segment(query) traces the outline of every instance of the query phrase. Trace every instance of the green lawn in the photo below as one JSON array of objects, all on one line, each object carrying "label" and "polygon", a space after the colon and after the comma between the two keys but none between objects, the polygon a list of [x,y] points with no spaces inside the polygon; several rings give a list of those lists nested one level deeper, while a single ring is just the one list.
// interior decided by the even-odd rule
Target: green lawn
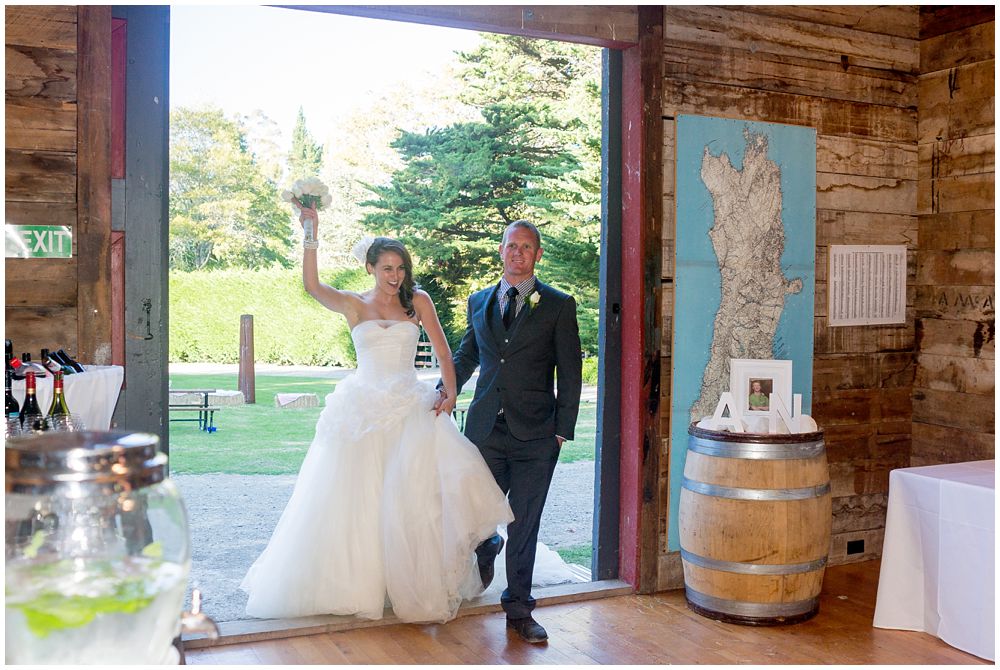
[{"label": "green lawn", "polygon": [[590,569],[592,562],[592,555],[593,549],[590,543],[555,549],[565,562],[584,566]]},{"label": "green lawn", "polygon": [[[199,430],[194,422],[176,422],[169,424],[170,472],[180,474],[227,473],[232,474],[297,474],[314,433],[315,424],[322,408],[280,409],[274,406],[275,393],[308,392],[317,393],[322,407],[326,395],[334,389],[336,380],[297,376],[257,375],[255,379],[256,404],[225,407],[214,416],[218,431],[210,434]],[[560,455],[560,463],[594,459],[596,404],[583,403],[576,430],[576,440],[565,444]],[[237,390],[238,382],[236,374],[171,374],[171,389],[205,388]],[[471,391],[460,395],[459,406],[467,406],[472,396]]]}]

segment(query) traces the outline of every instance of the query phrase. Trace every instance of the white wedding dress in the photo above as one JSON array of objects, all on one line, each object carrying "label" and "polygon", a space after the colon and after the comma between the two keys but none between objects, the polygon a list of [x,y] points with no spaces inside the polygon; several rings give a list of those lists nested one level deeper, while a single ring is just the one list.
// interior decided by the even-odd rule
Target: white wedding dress
[{"label": "white wedding dress", "polygon": [[401,620],[417,622],[446,621],[454,617],[462,600],[482,593],[474,547],[513,519],[509,506],[476,447],[461,434],[449,416],[431,411],[436,394],[433,384],[419,381],[413,366],[420,329],[410,321],[364,321],[352,331],[358,359],[357,372],[340,382],[328,397],[290,499],[267,546],[240,585],[249,595],[246,613],[259,618],[295,617],[319,614],[353,615],[379,620],[388,604]]}]

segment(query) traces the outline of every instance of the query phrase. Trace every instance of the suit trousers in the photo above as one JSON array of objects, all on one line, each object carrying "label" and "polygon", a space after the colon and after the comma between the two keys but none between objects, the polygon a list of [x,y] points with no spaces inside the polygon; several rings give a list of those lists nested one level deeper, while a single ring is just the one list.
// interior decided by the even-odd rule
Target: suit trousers
[{"label": "suit trousers", "polygon": [[515,519],[507,526],[506,567],[508,585],[501,595],[501,604],[508,617],[516,619],[529,616],[535,606],[535,599],[530,595],[540,520],[555,467],[561,449],[555,436],[526,441],[519,440],[508,432],[507,424],[500,415],[491,433],[478,447],[501,490],[506,493]]}]

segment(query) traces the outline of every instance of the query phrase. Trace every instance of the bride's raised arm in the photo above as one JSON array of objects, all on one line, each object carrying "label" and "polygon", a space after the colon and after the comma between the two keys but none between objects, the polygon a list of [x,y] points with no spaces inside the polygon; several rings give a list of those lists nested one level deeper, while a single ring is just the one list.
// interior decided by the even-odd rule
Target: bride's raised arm
[{"label": "bride's raised arm", "polygon": [[[321,282],[319,278],[317,256],[318,242],[310,243],[306,242],[303,246],[303,284],[306,291],[321,304],[331,310],[345,315],[351,324],[360,298],[355,293],[340,290]],[[301,211],[299,221],[304,224],[309,219],[313,220],[315,240],[319,240],[318,227],[319,223],[317,210],[313,207],[305,207],[296,198],[295,202]]]},{"label": "bride's raised arm", "polygon": [[456,376],[451,350],[443,331],[432,300],[428,294],[420,289],[414,293],[413,302],[419,319],[428,336],[440,365],[443,388],[447,395],[436,408],[437,413],[445,412],[450,415],[455,406],[457,399]]}]

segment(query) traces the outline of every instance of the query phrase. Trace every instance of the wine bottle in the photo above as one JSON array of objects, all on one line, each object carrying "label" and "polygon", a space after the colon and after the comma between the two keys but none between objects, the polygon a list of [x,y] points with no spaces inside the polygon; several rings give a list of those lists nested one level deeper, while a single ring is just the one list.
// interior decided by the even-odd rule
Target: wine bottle
[{"label": "wine bottle", "polygon": [[64,364],[68,365],[73,368],[77,372],[84,372],[84,367],[69,356],[63,349],[59,349],[56,353],[58,357]]},{"label": "wine bottle", "polygon": [[35,373],[30,370],[26,372],[26,394],[24,402],[20,409],[19,417],[21,425],[22,431],[27,432],[39,432],[45,430],[45,424],[44,417],[38,404],[36,393],[36,380]]},{"label": "wine bottle", "polygon": [[70,413],[65,397],[64,388],[63,373],[60,371],[54,373],[53,394],[52,402],[48,411],[48,418],[51,419],[58,417],[68,417]]},{"label": "wine bottle", "polygon": [[48,372],[44,366],[31,360],[31,355],[28,351],[21,354],[21,362],[24,366],[26,371],[30,370],[35,372],[37,378],[43,378],[47,376]]},{"label": "wine bottle", "polygon": [[9,367],[5,372],[5,397],[6,415],[8,420],[13,419],[20,420],[20,407],[18,402],[14,396],[12,390],[12,371]]},{"label": "wine bottle", "polygon": [[25,378],[25,373],[27,369],[17,357],[13,357],[10,362],[12,378],[16,380],[21,380]]},{"label": "wine bottle", "polygon": [[76,373],[76,370],[67,363],[60,356],[59,358],[58,352],[50,351],[49,353],[49,357],[55,364],[60,366],[63,372],[67,375]]},{"label": "wine bottle", "polygon": [[20,409],[19,404],[12,392],[12,370],[8,367],[5,371],[5,401],[6,411],[5,438],[15,437],[21,433],[20,424]]},{"label": "wine bottle", "polygon": [[51,357],[49,350],[46,348],[42,348],[40,354],[40,362],[50,373],[63,372],[63,366],[58,363],[53,359]]}]

